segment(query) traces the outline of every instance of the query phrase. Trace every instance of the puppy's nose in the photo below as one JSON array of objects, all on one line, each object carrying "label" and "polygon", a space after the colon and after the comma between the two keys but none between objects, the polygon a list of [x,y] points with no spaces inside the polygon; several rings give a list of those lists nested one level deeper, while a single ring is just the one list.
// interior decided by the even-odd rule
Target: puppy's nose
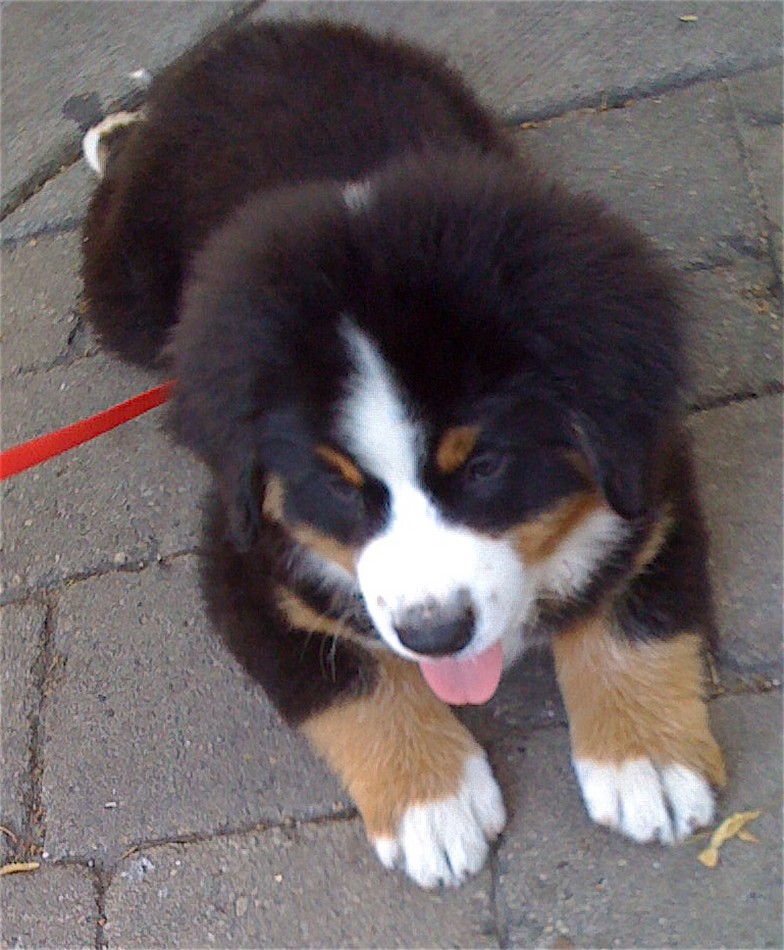
[{"label": "puppy's nose", "polygon": [[394,619],[394,628],[401,643],[412,651],[429,656],[442,656],[455,653],[467,645],[473,636],[475,625],[475,615],[470,596],[467,591],[461,590],[444,600],[428,599],[422,603],[406,608]]}]

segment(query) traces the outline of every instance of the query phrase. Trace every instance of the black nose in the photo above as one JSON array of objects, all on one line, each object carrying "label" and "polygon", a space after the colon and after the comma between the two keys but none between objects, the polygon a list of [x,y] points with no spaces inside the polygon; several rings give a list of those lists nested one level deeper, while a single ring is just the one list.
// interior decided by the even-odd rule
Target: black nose
[{"label": "black nose", "polygon": [[394,628],[401,643],[412,651],[429,656],[441,656],[456,653],[468,644],[474,634],[475,616],[469,593],[463,590],[440,602],[431,597],[421,604],[407,608],[395,619]]}]

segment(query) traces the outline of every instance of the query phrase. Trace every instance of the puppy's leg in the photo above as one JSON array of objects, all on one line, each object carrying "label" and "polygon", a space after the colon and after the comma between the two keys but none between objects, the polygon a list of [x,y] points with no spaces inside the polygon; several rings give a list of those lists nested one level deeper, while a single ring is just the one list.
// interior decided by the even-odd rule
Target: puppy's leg
[{"label": "puppy's leg", "polygon": [[368,695],[342,700],[306,720],[301,728],[342,779],[363,816],[368,836],[386,867],[402,867],[421,886],[456,885],[483,866],[489,845],[505,825],[505,812],[501,794],[480,745],[425,685],[417,666],[389,655],[377,656],[378,672],[374,689]]},{"label": "puppy's leg", "polygon": [[593,619],[559,636],[554,643],[556,668],[569,719],[574,766],[589,814],[594,821],[614,829],[639,842],[658,840],[666,844],[683,838],[713,820],[714,799],[711,787],[725,784],[723,757],[710,731],[707,710],[702,694],[702,638],[686,632],[666,639],[633,641],[614,631],[607,619]]}]

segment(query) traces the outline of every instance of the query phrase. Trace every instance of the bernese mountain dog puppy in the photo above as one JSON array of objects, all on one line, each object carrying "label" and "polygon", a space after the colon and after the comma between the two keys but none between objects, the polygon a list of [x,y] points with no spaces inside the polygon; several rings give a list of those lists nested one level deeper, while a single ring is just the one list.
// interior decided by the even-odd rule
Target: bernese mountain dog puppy
[{"label": "bernese mountain dog puppy", "polygon": [[574,769],[591,819],[639,841],[672,842],[711,822],[725,766],[710,730],[703,692],[703,649],[713,636],[705,538],[682,421],[681,305],[674,276],[641,234],[590,197],[571,193],[521,156],[505,130],[451,70],[428,52],[354,28],[315,21],[231,27],[205,40],[154,79],[142,112],[110,117],[85,136],[85,155],[101,176],[85,225],[83,276],[88,317],[105,347],[131,363],[164,367],[175,379],[170,428],[210,468],[215,482],[206,505],[201,579],[209,614],[226,643],[288,722],[300,728],[345,783],[383,865],[403,868],[419,885],[457,884],[481,867],[506,818],[502,796],[481,747],[449,708],[492,698],[503,671],[533,644],[550,646],[570,725]]}]

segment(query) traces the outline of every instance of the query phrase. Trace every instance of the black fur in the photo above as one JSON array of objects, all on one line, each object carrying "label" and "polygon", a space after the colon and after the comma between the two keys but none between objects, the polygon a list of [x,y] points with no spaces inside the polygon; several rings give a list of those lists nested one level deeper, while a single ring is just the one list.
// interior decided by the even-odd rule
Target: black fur
[{"label": "black fur", "polygon": [[[432,440],[451,425],[482,423],[477,451],[502,462],[484,487],[466,491],[459,478],[428,468],[421,477],[450,519],[492,533],[534,516],[590,480],[599,485],[610,505],[634,526],[625,548],[573,602],[542,606],[542,627],[550,632],[612,598],[623,629],[633,638],[711,627],[702,535],[686,449],[678,449],[681,373],[678,290],[669,271],[642,237],[592,198],[572,194],[529,165],[456,76],[428,54],[348,28],[309,23],[254,27],[213,37],[162,75],[150,91],[146,120],[131,127],[91,203],[85,230],[84,280],[90,318],[104,344],[130,362],[170,364],[177,381],[171,428],[213,471],[216,485],[207,520],[203,583],[212,616],[236,654],[291,720],[299,720],[344,691],[366,690],[374,678],[372,655],[349,641],[334,644],[325,663],[323,637],[288,629],[275,604],[275,584],[293,585],[304,600],[323,614],[341,617],[358,636],[374,636],[362,604],[293,570],[303,553],[279,524],[262,515],[262,491],[271,472],[287,483],[286,514],[349,546],[362,543],[386,517],[384,487],[367,492],[360,512],[329,492],[329,471],[314,459],[312,447],[333,438],[334,411],[350,367],[340,331],[347,315],[372,338],[427,422]],[[677,514],[677,525],[654,566],[632,580],[634,556],[667,506]],[[359,214],[347,207],[342,188],[350,182],[369,181],[371,197]],[[570,452],[584,458],[587,471],[574,468]]]}]

